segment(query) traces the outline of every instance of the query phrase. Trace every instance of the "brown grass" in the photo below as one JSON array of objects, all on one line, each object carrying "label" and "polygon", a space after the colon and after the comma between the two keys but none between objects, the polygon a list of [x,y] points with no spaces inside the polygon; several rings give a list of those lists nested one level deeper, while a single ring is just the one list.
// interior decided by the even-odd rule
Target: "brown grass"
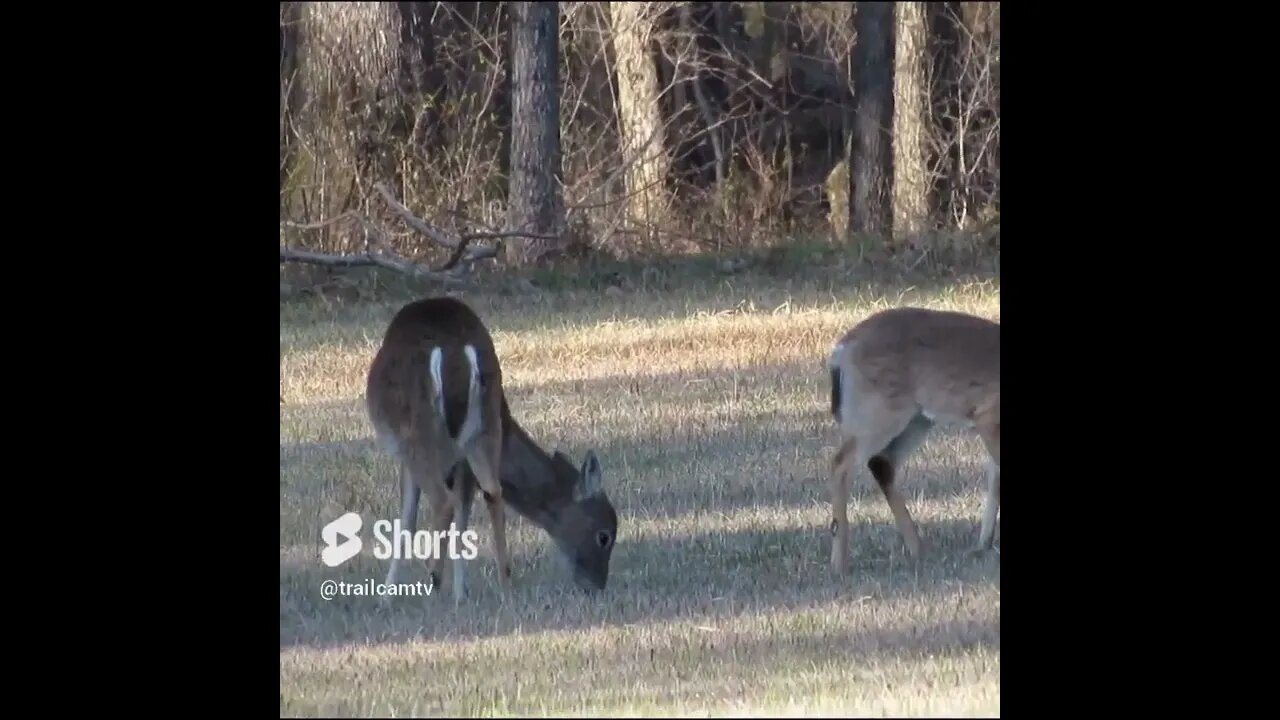
[{"label": "brown grass", "polygon": [[[830,578],[826,469],[835,441],[822,362],[832,342],[850,325],[878,307],[909,302],[999,317],[997,285],[958,285],[933,293],[862,290],[733,280],[676,293],[465,295],[493,329],[513,411],[536,440],[580,459],[587,448],[596,447],[621,522],[609,590],[594,600],[577,593],[551,555],[546,537],[520,518],[508,534],[515,565],[513,598],[504,606],[496,596],[486,515],[474,513],[482,554],[468,565],[470,598],[457,609],[447,595],[397,599],[388,609],[365,597],[320,598],[323,579],[382,580],[386,564],[368,553],[333,571],[319,563],[319,527],[349,509],[370,519],[396,516],[395,466],[374,449],[362,402],[364,376],[377,340],[401,299],[330,309],[317,305],[281,305],[281,713],[286,716],[523,715],[835,715],[992,716],[999,714],[999,556],[971,559],[963,554],[977,535],[982,493],[981,447],[974,436],[941,432],[906,467],[902,486],[932,554],[918,567],[907,562],[883,497],[864,473],[851,486],[852,570],[843,581]],[[406,581],[425,579],[421,564],[410,563]]]}]

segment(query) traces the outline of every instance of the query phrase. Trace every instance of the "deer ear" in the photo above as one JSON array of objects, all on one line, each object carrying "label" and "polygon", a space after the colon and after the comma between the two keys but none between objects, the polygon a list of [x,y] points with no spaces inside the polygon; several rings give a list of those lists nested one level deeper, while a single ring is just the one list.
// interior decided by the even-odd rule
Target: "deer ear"
[{"label": "deer ear", "polygon": [[580,477],[575,488],[575,499],[580,501],[586,499],[602,492],[603,485],[602,480],[602,470],[598,459],[593,450],[588,450],[581,468]]}]

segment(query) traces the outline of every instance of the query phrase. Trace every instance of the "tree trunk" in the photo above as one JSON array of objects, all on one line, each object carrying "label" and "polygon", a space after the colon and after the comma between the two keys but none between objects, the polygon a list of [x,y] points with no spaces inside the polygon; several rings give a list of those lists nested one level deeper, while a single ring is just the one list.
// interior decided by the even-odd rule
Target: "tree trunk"
[{"label": "tree trunk", "polygon": [[641,2],[610,2],[609,7],[618,82],[618,112],[620,123],[620,134],[624,147],[623,162],[627,164],[625,183],[631,220],[642,223],[659,222],[667,209],[665,183],[670,166],[663,129],[656,67],[649,50],[654,23],[652,4]]},{"label": "tree trunk", "polygon": [[958,96],[960,84],[960,33],[957,26],[961,12],[961,3],[957,2],[926,3],[930,26],[928,42],[931,48],[930,104],[937,155],[934,159],[941,171],[934,176],[931,188],[934,198],[934,212],[939,221],[947,225],[958,216],[960,204],[956,201],[958,190],[962,185],[959,174],[957,132],[959,125],[960,105]]},{"label": "tree trunk", "polygon": [[892,2],[858,2],[854,13],[855,43],[852,60],[854,77],[855,114],[850,162],[850,217],[849,230],[852,235],[868,234],[882,235],[890,231],[892,222],[890,195],[892,160],[890,136],[893,112],[893,31],[894,11]]},{"label": "tree trunk", "polygon": [[[525,2],[511,4],[512,52],[512,107],[511,176],[508,200],[509,229],[558,236],[562,232],[564,221],[563,199],[561,195],[562,167],[559,122],[560,106],[558,72],[558,2]],[[555,241],[527,239],[524,244],[522,258],[525,263],[537,262],[559,247]]]},{"label": "tree trunk", "polygon": [[927,100],[927,32],[925,2],[899,2],[894,5],[896,14],[895,42],[893,136],[893,234],[895,243],[911,242],[924,229],[929,213],[929,171],[926,154],[926,133],[928,125]]}]

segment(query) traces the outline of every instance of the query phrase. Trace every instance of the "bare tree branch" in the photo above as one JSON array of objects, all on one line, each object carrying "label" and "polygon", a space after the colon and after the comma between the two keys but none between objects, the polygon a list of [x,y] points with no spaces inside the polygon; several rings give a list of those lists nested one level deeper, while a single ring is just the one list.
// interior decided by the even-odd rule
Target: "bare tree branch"
[{"label": "bare tree branch", "polygon": [[335,216],[326,220],[310,223],[301,223],[285,220],[281,224],[286,227],[302,230],[317,230],[335,224],[344,220],[353,219],[356,214],[354,211],[348,211]]},{"label": "bare tree branch", "polygon": [[447,261],[437,270],[444,271],[453,268],[461,259],[470,241],[467,237],[460,240],[456,249],[451,255]]},{"label": "bare tree branch", "polygon": [[341,255],[280,247],[280,262],[293,262],[333,267],[381,267],[412,276],[454,285],[465,284],[451,271],[462,262],[471,262],[496,257],[501,243],[494,246],[469,249],[472,242],[479,240],[501,240],[513,237],[531,237],[541,239],[556,239],[545,235],[513,231],[467,233],[454,240],[419,217],[398,201],[383,183],[377,183],[374,187],[386,203],[403,221],[438,247],[451,251],[449,258],[439,268],[431,269],[400,257],[392,247],[385,234],[360,212],[351,210],[323,221],[308,223],[282,221],[280,226],[300,230],[319,230],[343,221],[356,222],[366,233],[366,253]]},{"label": "bare tree branch", "polygon": [[[374,186],[388,205],[412,228],[425,236],[438,246],[447,249],[457,251],[458,245],[477,240],[517,238],[527,238],[545,240],[557,240],[557,236],[520,231],[478,232],[464,234],[456,241],[452,240],[444,233],[436,229],[414,214],[406,207],[397,201],[383,182]],[[496,256],[497,248],[486,248],[474,251],[468,260],[481,259]]]},{"label": "bare tree branch", "polygon": [[372,252],[359,255],[338,255],[298,250],[280,247],[280,262],[292,262],[331,267],[361,267],[376,266],[396,271],[409,276],[436,281],[449,286],[459,287],[469,285],[456,274],[433,271],[403,260]]},{"label": "bare tree branch", "polygon": [[520,238],[528,238],[546,240],[555,240],[560,239],[556,236],[519,231],[506,231],[502,232],[475,232],[462,235],[460,239],[463,242],[469,242],[474,240]]},{"label": "bare tree branch", "polygon": [[374,185],[374,189],[378,192],[389,207],[398,214],[405,223],[439,247],[450,250],[456,250],[457,243],[452,241],[443,233],[437,230],[415,215],[394,197],[384,183],[380,182]]},{"label": "bare tree branch", "polygon": [[[388,241],[384,233],[363,215],[356,211],[348,211],[328,220],[307,224],[285,221],[283,226],[305,230],[318,230],[343,220],[350,220],[360,225],[366,234],[366,250],[365,254],[337,255],[281,248],[281,262],[297,262],[335,267],[378,266],[414,276],[427,278],[448,283],[450,278],[440,273],[453,268],[462,260],[473,261],[496,256],[497,248],[480,248],[463,257],[471,239],[465,238],[446,246],[453,250],[450,257],[442,267],[433,271],[399,257]],[[382,253],[374,252],[374,247],[380,248]]]}]

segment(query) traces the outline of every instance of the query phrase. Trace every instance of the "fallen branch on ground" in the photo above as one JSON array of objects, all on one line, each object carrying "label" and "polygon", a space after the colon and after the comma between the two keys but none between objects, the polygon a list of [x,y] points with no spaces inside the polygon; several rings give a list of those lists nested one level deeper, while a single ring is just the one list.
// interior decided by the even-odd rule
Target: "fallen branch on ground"
[{"label": "fallen branch on ground", "polygon": [[[339,255],[292,249],[286,246],[281,247],[281,262],[295,262],[333,267],[377,266],[418,277],[456,284],[462,282],[456,272],[449,272],[461,263],[495,258],[501,250],[503,240],[515,237],[550,240],[559,239],[553,236],[518,231],[474,232],[462,235],[456,240],[419,217],[396,199],[385,184],[377,183],[373,187],[391,210],[410,227],[436,247],[451,251],[448,259],[439,268],[431,269],[403,258],[393,250],[384,233],[367,217],[356,211],[349,211],[330,219],[313,223],[301,223],[282,221],[281,225],[292,229],[314,231],[345,220],[356,222],[365,232],[367,250],[364,254]],[[485,247],[471,247],[472,241],[495,240],[494,245]],[[382,252],[374,252],[374,245]]]},{"label": "fallen branch on ground", "polygon": [[[414,214],[396,199],[384,183],[377,183],[373,187],[381,196],[386,204],[408,225],[439,247],[455,251],[450,260],[442,269],[450,267],[459,260],[468,244],[476,240],[503,240],[509,238],[523,238],[556,241],[559,236],[517,231],[485,232],[476,232],[464,234],[456,241],[450,240],[447,235]],[[492,247],[473,251],[468,260],[482,259],[496,256],[501,243]]]},{"label": "fallen branch on ground", "polygon": [[402,259],[371,251],[364,254],[340,255],[314,252],[280,247],[280,261],[331,267],[381,267],[414,277],[432,280],[449,286],[463,286],[467,284],[461,277],[452,272],[434,271]]}]

